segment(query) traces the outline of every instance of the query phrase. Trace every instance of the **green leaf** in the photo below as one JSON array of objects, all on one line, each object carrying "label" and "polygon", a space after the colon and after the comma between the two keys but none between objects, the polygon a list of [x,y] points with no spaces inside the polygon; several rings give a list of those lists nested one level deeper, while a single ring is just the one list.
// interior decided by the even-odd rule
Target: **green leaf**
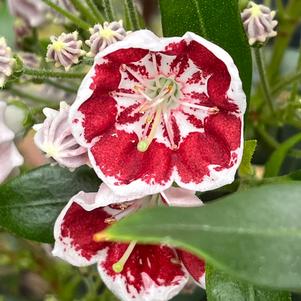
[{"label": "green leaf", "polygon": [[300,203],[301,187],[300,183],[293,182],[288,184],[266,185],[235,193],[220,200],[199,208],[155,208],[135,214],[122,220],[107,230],[108,237],[117,240],[127,241],[136,240],[145,243],[162,243],[171,244],[188,250],[203,258],[210,264],[236,278],[243,279],[256,285],[294,291],[301,290],[301,258],[300,254],[301,236],[301,207]]},{"label": "green leaf", "polygon": [[284,142],[274,151],[269,159],[266,164],[265,178],[266,177],[273,177],[278,175],[279,173],[284,160],[291,148],[295,147],[293,146],[295,145],[301,141],[301,133],[295,135],[288,139]]},{"label": "green leaf", "polygon": [[220,271],[209,265],[206,265],[206,285],[207,301],[222,301],[226,300],[237,301],[291,301],[290,293],[286,292],[273,291],[260,289],[253,286],[245,282],[241,282],[234,279],[228,275]]},{"label": "green leaf", "polygon": [[5,184],[0,186],[0,226],[20,236],[25,238],[42,242],[53,242],[53,237],[52,233],[54,223],[59,213],[73,195],[82,190],[88,192],[97,191],[100,183],[94,172],[87,168],[80,168],[73,172],[57,166],[43,166],[20,176]]},{"label": "green leaf", "polygon": [[251,164],[252,158],[256,148],[257,144],[257,140],[248,140],[244,142],[244,150],[242,160],[239,169],[239,175],[242,177],[248,176],[252,176],[254,174],[254,170]]},{"label": "green leaf", "polygon": [[227,51],[232,57],[237,66],[243,83],[243,87],[248,99],[250,95],[252,72],[252,62],[250,48],[245,35],[241,20],[239,8],[237,0],[160,0],[160,6],[164,36],[180,36],[189,31],[196,33],[215,43]]}]

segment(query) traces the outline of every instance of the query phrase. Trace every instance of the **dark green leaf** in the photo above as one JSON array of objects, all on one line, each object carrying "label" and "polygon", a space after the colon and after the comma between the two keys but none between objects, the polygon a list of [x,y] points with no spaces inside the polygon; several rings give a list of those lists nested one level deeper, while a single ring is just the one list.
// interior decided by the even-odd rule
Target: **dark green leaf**
[{"label": "dark green leaf", "polygon": [[89,192],[93,191],[97,191],[100,183],[93,171],[88,168],[80,168],[73,172],[57,166],[43,166],[20,176],[7,183],[0,186],[0,225],[10,231],[20,236],[25,238],[42,242],[51,242],[53,238],[52,232],[54,223],[58,215],[70,198],[81,190]]},{"label": "dark green leaf", "polygon": [[301,141],[301,133],[295,135],[288,139],[279,146],[274,152],[271,156],[266,164],[265,178],[266,177],[273,177],[278,175],[280,171],[281,167],[286,156],[290,149],[294,147],[294,145],[295,145]]},{"label": "dark green leaf", "polygon": [[215,268],[207,264],[206,269],[206,285],[207,301],[222,301],[226,300],[237,301],[291,301],[290,293],[259,289],[245,282],[241,282],[236,280],[232,278],[228,275],[215,269]]},{"label": "dark green leaf", "polygon": [[162,19],[162,23],[164,36],[180,36],[189,31],[196,33],[215,43],[227,51],[231,55],[239,70],[245,92],[248,99],[250,95],[252,72],[252,64],[250,48],[246,39],[241,20],[238,4],[238,0],[160,0],[160,7]]},{"label": "dark green leaf", "polygon": [[301,258],[300,254],[301,236],[301,205],[300,201],[301,185],[295,181],[289,184],[266,185],[235,193],[220,200],[199,208],[155,208],[138,213],[124,219],[108,230],[108,234],[112,239],[129,241],[136,240],[146,243],[163,243],[172,244],[186,249],[206,259],[208,263],[236,278],[240,278],[256,285],[287,290],[301,290]]}]

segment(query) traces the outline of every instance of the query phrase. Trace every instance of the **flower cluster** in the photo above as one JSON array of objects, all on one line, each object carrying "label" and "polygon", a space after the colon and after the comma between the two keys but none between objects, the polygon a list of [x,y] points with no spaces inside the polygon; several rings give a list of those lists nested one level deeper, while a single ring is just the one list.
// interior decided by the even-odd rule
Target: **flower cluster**
[{"label": "flower cluster", "polygon": [[[242,157],[243,139],[243,117],[246,105],[245,97],[237,69],[231,57],[224,50],[195,34],[188,32],[182,37],[164,39],[156,36],[148,30],[140,30],[127,35],[120,22],[106,23],[102,26],[97,24],[90,30],[91,36],[86,43],[90,48],[89,56],[94,57],[94,64],[82,82],[75,101],[70,107],[62,102],[59,111],[44,108],[45,122],[34,127],[37,131],[35,141],[39,148],[60,165],[73,169],[85,164],[91,165],[103,183],[97,193],[80,192],[70,200],[57,219],[54,230],[55,242],[53,254],[77,266],[83,266],[97,263],[99,273],[106,284],[121,300],[165,301],[174,297],[186,284],[191,276],[199,286],[205,286],[205,263],[192,254],[164,245],[141,245],[134,241],[127,243],[114,243],[103,239],[102,232],[110,225],[142,208],[161,205],[170,206],[201,206],[202,202],[195,196],[195,192],[211,190],[232,182]],[[77,33],[72,33],[53,38],[47,54],[48,59],[68,69],[83,55]],[[179,188],[172,187],[175,182]]]}]

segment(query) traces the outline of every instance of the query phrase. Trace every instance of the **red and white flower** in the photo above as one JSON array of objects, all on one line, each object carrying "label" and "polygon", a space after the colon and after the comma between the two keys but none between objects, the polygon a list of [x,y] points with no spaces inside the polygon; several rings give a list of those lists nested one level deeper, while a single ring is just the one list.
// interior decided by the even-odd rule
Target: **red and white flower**
[{"label": "red and white flower", "polygon": [[167,38],[159,38],[149,31],[142,30],[133,33],[123,40],[107,47],[96,56],[94,65],[81,84],[75,103],[71,107],[70,116],[74,135],[79,143],[89,149],[90,160],[97,174],[116,194],[133,198],[138,196],[158,193],[170,187],[174,181],[181,187],[192,190],[205,191],[217,188],[232,182],[241,159],[243,143],[243,116],[246,105],[245,97],[238,71],[231,57],[224,50],[193,33],[186,33],[183,37]]},{"label": "red and white flower", "polygon": [[[205,283],[205,266],[203,261],[191,254],[181,250],[177,250],[166,245],[140,245],[134,241],[129,244],[105,241],[97,239],[98,234],[111,224],[144,206],[151,206],[166,199],[167,192],[163,198],[158,195],[145,197],[134,201],[102,207],[100,195],[96,198],[97,193],[87,193],[81,192],[70,200],[59,216],[54,227],[55,245],[53,254],[76,266],[84,266],[97,263],[100,276],[109,289],[122,301],[165,301],[172,298],[181,291],[189,279],[189,274],[202,287]],[[175,202],[193,205],[200,205],[203,203],[191,193],[184,195],[181,188],[174,188],[183,197],[188,199]],[[109,190],[103,183],[100,191]],[[169,204],[173,204],[173,199],[168,199]],[[111,192],[112,199],[115,195]]]}]

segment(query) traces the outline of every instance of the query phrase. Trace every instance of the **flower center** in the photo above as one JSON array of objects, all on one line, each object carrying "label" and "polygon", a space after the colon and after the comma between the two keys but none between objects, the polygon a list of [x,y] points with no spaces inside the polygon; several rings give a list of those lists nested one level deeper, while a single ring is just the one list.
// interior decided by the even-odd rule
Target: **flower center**
[{"label": "flower center", "polygon": [[114,35],[114,31],[113,31],[110,29],[103,29],[99,31],[99,35],[105,39],[109,39],[113,37]]},{"label": "flower center", "polygon": [[262,15],[262,10],[261,12],[260,6],[253,2],[251,2],[251,13],[253,17],[257,17],[261,15]]},{"label": "flower center", "polygon": [[60,41],[57,41],[53,43],[53,49],[57,52],[58,52],[62,51],[65,47],[65,46],[64,42]]},{"label": "flower center", "polygon": [[169,138],[174,148],[174,145],[172,135],[172,130],[168,121],[168,114],[170,110],[176,108],[180,104],[176,101],[180,98],[180,90],[178,84],[175,80],[162,76],[158,76],[155,80],[150,81],[146,87],[142,87],[138,85],[135,87],[135,91],[139,94],[144,97],[146,101],[139,107],[139,111],[145,114],[145,122],[143,134],[136,148],[141,152],[145,152],[148,148],[153,140],[157,132],[158,127],[161,123],[163,117],[168,132]]},{"label": "flower center", "polygon": [[[190,109],[203,111],[209,114],[215,114],[219,112],[218,107],[210,107],[201,105],[183,92],[185,83],[176,81],[174,75],[169,76],[164,76],[158,72],[152,79],[145,78],[142,74],[136,71],[132,67],[125,65],[121,65],[121,71],[129,73],[136,79],[137,83],[132,89],[134,93],[116,92],[118,91],[112,92],[112,96],[125,97],[132,98],[138,101],[140,104],[135,111],[143,114],[142,134],[137,145],[137,150],[141,152],[146,152],[156,135],[161,124],[164,126],[164,132],[166,132],[172,149],[174,150],[178,148],[175,142],[174,132],[171,119],[172,111],[176,109],[184,110],[185,107]],[[154,70],[158,70],[157,62],[155,53],[151,53],[151,59]]]}]

